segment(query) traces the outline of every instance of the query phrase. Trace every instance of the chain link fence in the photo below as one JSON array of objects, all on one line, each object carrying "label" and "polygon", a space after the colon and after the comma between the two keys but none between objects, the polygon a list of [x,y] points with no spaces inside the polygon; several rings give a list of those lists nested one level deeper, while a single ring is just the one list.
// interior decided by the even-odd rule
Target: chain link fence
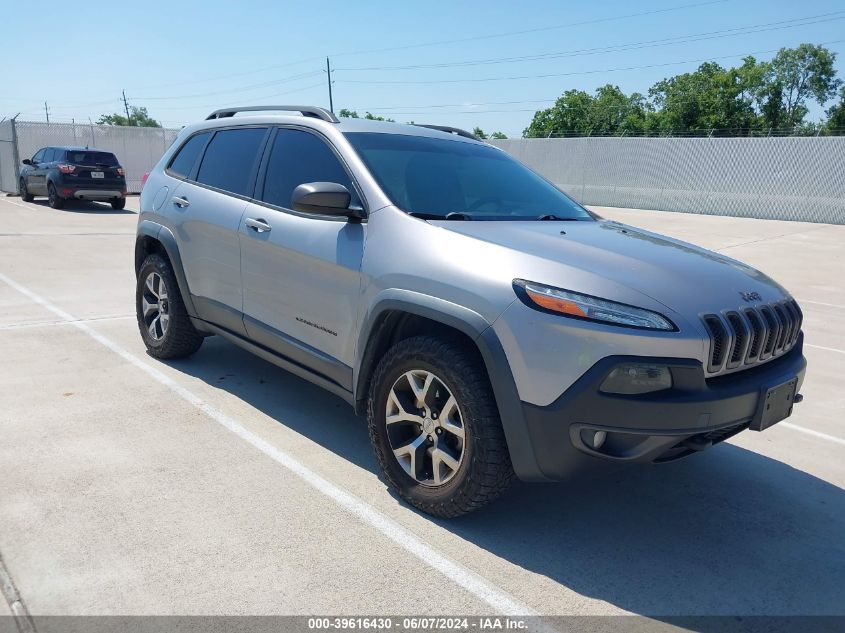
[{"label": "chain link fence", "polygon": [[127,188],[129,192],[139,192],[143,173],[150,171],[178,134],[179,130],[162,128],[128,127],[73,123],[54,123],[19,121],[4,121],[0,126],[0,192],[18,193],[20,160],[31,157],[41,148],[47,146],[86,146],[114,153],[126,171]]},{"label": "chain link fence", "polygon": [[845,137],[733,138],[601,138],[508,139],[490,141],[541,173],[581,203],[593,205],[824,223],[845,224]]}]

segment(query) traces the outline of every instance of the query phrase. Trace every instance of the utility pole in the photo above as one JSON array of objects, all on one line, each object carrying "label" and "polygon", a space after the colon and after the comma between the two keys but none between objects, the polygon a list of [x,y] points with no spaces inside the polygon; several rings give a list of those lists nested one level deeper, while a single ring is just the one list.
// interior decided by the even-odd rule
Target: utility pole
[{"label": "utility pole", "polygon": [[326,68],[328,83],[328,90],[330,106],[330,111],[333,113],[332,83],[330,61],[328,57],[326,59]]},{"label": "utility pole", "polygon": [[122,99],[124,103],[127,120],[127,125],[131,126],[132,125],[131,118],[129,113],[129,109],[127,100],[125,94],[125,90],[123,90],[122,93]]},{"label": "utility pole", "polygon": [[48,124],[50,122],[49,115],[49,111],[47,102],[45,101],[44,103],[46,120]]}]

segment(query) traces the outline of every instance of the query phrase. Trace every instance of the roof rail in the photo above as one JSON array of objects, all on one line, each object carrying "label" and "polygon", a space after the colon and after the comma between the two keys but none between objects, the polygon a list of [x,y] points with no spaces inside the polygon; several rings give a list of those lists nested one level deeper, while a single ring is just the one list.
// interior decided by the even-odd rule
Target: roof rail
[{"label": "roof rail", "polygon": [[214,111],[205,119],[208,120],[231,117],[240,112],[277,111],[289,111],[298,112],[307,117],[317,118],[327,122],[338,123],[339,121],[332,112],[320,107],[312,106],[282,105],[269,105],[267,106],[259,106],[237,107],[225,108]]},{"label": "roof rail", "polygon": [[449,133],[455,134],[462,137],[480,141],[482,140],[472,133],[462,129],[448,126],[444,126],[428,124],[415,124],[417,126],[427,128]]}]

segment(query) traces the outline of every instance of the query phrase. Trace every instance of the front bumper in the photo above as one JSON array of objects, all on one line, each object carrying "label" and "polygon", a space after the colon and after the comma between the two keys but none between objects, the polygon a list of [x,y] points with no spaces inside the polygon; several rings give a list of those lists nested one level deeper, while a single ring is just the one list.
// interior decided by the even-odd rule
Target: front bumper
[{"label": "front bumper", "polygon": [[[609,463],[670,461],[703,450],[747,428],[755,417],[760,399],[769,389],[795,379],[799,390],[806,370],[802,336],[792,350],[780,358],[742,372],[706,379],[701,362],[690,359],[655,358],[612,356],[599,361],[557,399],[546,407],[522,402],[522,410],[537,468],[546,479],[560,480],[585,471],[606,469]],[[642,362],[669,366],[673,379],[673,388],[664,391],[638,395],[603,394],[598,388],[616,365],[627,362]],[[591,446],[592,438],[597,431],[603,431],[607,438],[597,450]]]}]

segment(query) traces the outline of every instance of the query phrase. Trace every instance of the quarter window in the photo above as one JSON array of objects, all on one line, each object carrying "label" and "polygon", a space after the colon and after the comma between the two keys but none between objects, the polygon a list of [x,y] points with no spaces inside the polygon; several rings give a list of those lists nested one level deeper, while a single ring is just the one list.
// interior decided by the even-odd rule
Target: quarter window
[{"label": "quarter window", "polygon": [[299,130],[281,129],[277,133],[268,163],[262,199],[267,203],[291,209],[291,200],[294,189],[301,184],[312,182],[331,182],[341,184],[350,191],[352,205],[360,205],[360,200],[348,174],[335,154],[325,142],[313,134]]},{"label": "quarter window", "polygon": [[212,133],[201,133],[190,138],[179,150],[176,155],[172,160],[168,169],[171,174],[180,178],[185,178],[190,175],[200,153],[211,134]]},{"label": "quarter window", "polygon": [[32,161],[38,163],[43,162],[44,157],[46,150],[47,149],[41,149],[33,156]]},{"label": "quarter window", "polygon": [[266,132],[266,128],[239,128],[217,132],[207,147],[197,177],[198,182],[233,193],[243,195],[250,195],[250,181],[258,156],[258,152]]}]

